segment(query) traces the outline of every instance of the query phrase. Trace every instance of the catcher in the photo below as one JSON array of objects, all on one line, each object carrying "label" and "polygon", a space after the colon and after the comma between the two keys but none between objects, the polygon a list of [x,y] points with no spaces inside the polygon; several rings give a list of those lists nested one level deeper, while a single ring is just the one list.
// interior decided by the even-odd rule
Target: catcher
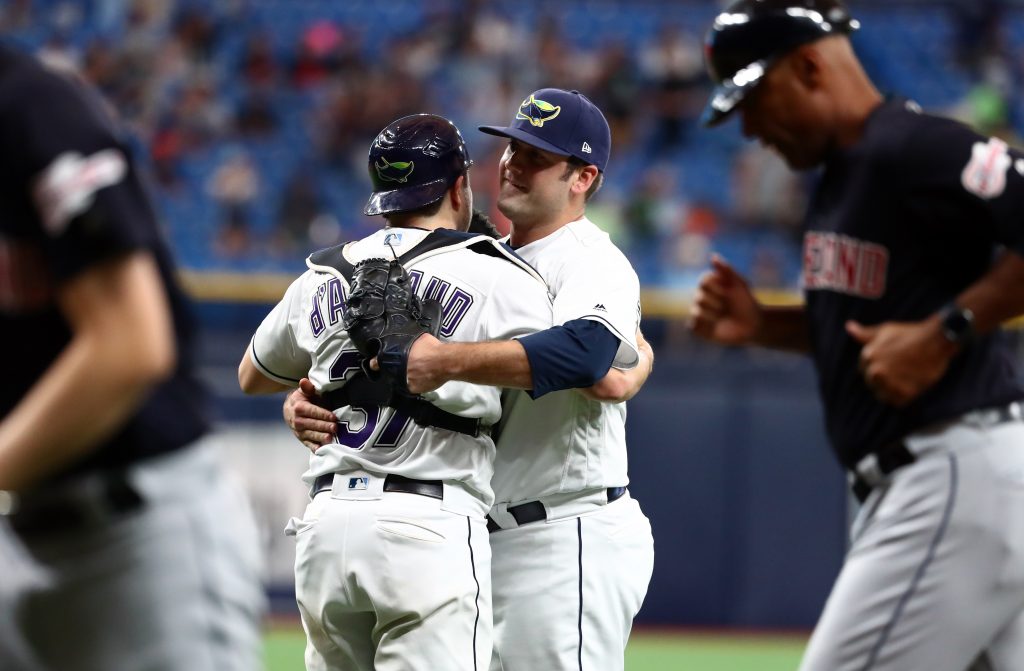
[{"label": "catcher", "polygon": [[317,252],[307,259],[308,270],[293,283],[256,332],[239,366],[239,384],[248,394],[287,390],[307,376],[333,410],[337,421],[335,439],[312,455],[304,477],[312,497],[304,517],[290,521],[286,533],[296,535],[296,596],[307,637],[306,668],[380,671],[417,669],[486,670],[492,650],[490,559],[486,514],[494,499],[490,483],[495,450],[489,429],[501,416],[499,388],[454,382],[422,396],[411,395],[363,365],[372,356],[404,381],[403,353],[422,332],[454,340],[506,339],[549,327],[552,317],[546,285],[531,267],[487,235],[465,234],[472,212],[468,154],[459,130],[443,117],[422,114],[402,118],[388,125],[371,144],[368,169],[375,189],[363,212],[385,217],[387,227],[362,240]]}]

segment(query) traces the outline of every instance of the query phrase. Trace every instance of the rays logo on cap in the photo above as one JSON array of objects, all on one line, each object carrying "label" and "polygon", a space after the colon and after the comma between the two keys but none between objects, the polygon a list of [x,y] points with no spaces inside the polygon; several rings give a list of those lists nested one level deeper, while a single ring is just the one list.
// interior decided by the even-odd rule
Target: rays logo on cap
[{"label": "rays logo on cap", "polygon": [[381,180],[386,181],[392,181],[400,183],[406,183],[414,170],[414,162],[410,161],[409,162],[397,161],[393,163],[389,162],[382,156],[379,163],[375,163],[374,167]]},{"label": "rays logo on cap", "polygon": [[538,100],[531,94],[529,98],[523,101],[516,115],[516,119],[528,120],[534,127],[542,127],[546,121],[550,121],[557,117],[561,110],[561,106],[556,106],[542,100]]}]

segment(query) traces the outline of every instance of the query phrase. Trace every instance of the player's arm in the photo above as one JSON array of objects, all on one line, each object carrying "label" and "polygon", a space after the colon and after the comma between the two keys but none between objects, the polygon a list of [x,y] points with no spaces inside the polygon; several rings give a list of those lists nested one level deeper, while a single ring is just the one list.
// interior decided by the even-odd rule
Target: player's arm
[{"label": "player's arm", "polygon": [[744,278],[721,257],[713,255],[711,270],[701,276],[691,310],[691,328],[696,335],[721,345],[757,345],[777,349],[806,352],[810,350],[809,332],[804,306],[764,306],[757,301]]},{"label": "player's arm", "polygon": [[170,311],[155,262],[149,253],[137,252],[90,268],[77,275],[58,290],[58,306],[73,332],[69,344],[0,425],[0,490],[21,490],[33,485],[48,474],[81,457],[114,433],[140,404],[151,388],[172,373],[177,359]]},{"label": "player's arm", "polygon": [[[861,344],[860,368],[867,384],[881,401],[898,406],[906,405],[939,381],[962,346],[951,341],[944,333],[943,320],[945,310],[939,310],[920,322],[888,322],[870,326],[852,322],[847,323],[847,332]],[[973,331],[977,334],[985,334],[997,328],[1001,323],[1024,313],[1024,257],[1014,251],[1004,251],[990,270],[956,297],[954,305],[969,310],[973,317]]]},{"label": "player's arm", "polygon": [[653,369],[654,357],[653,349],[638,328],[636,333],[639,357],[638,364],[633,369],[624,370],[612,367],[605,376],[591,387],[579,390],[582,394],[594,400],[615,403],[628,401],[636,395],[646,381]]},{"label": "player's arm", "polygon": [[243,392],[250,395],[276,393],[293,389],[295,385],[287,385],[277,381],[263,374],[252,362],[249,351],[246,351],[241,360],[238,369],[238,381]]},{"label": "player's arm", "polygon": [[298,315],[301,311],[299,305],[306,290],[304,274],[292,282],[281,300],[264,319],[254,334],[240,361],[237,372],[240,389],[247,394],[268,394],[291,390],[298,386],[299,380],[306,375],[312,363],[311,357],[297,342],[293,324],[303,323]]},{"label": "player's arm", "polygon": [[454,380],[487,385],[528,390],[535,397],[557,390],[590,387],[603,377],[610,369],[619,341],[604,325],[590,320],[578,319],[515,340],[478,343],[456,343],[442,342],[428,334],[417,339],[410,352],[407,369],[408,387],[414,394],[434,390],[446,381]]}]

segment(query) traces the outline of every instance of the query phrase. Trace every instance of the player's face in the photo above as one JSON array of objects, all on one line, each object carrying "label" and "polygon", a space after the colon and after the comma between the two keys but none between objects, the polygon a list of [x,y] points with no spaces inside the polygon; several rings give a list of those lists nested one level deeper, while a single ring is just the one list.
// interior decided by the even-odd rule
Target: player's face
[{"label": "player's face", "polygon": [[741,116],[744,136],[758,139],[766,147],[780,154],[793,170],[809,169],[819,164],[825,157],[827,142],[824,130],[817,116],[813,98],[797,77],[793,75],[788,63],[784,61],[769,69],[761,83],[747,95],[738,108]]},{"label": "player's face", "polygon": [[567,167],[566,157],[533,147],[512,138],[500,161],[499,168],[499,194],[497,204],[499,210],[516,226],[521,228],[537,224],[543,224],[559,216],[570,205],[570,182],[562,179]]}]

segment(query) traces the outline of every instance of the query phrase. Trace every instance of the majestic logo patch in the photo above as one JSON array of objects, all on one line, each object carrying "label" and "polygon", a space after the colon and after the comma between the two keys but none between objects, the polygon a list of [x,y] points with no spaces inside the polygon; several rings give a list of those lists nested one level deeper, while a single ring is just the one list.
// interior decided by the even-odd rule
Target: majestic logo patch
[{"label": "majestic logo patch", "polygon": [[593,307],[594,310],[607,311],[606,307],[603,304],[599,303],[594,306]]},{"label": "majestic logo patch", "polygon": [[407,162],[397,161],[392,163],[381,157],[380,162],[373,164],[380,179],[384,181],[392,181],[400,183],[406,183],[414,170],[414,161]]},{"label": "majestic logo patch", "polygon": [[986,143],[977,142],[973,145],[971,158],[961,174],[961,182],[965,189],[983,199],[992,199],[1002,194],[1005,189],[1007,171],[1012,163],[1007,144],[999,139],[992,138]]},{"label": "majestic logo patch", "polygon": [[839,293],[871,299],[879,298],[885,294],[889,253],[884,246],[833,233],[810,231],[805,235],[803,254],[803,285],[806,290],[831,290]]},{"label": "majestic logo patch", "polygon": [[127,161],[122,153],[115,149],[105,149],[87,157],[75,152],[67,152],[60,155],[44,170],[36,181],[33,190],[33,196],[45,229],[50,235],[56,237],[62,233],[70,221],[87,210],[93,203],[96,192],[121,181],[127,172]]},{"label": "majestic logo patch", "polygon": [[542,127],[546,121],[550,121],[558,116],[561,108],[542,100],[537,100],[532,93],[529,98],[523,101],[516,115],[516,119],[528,120],[534,127]]}]

